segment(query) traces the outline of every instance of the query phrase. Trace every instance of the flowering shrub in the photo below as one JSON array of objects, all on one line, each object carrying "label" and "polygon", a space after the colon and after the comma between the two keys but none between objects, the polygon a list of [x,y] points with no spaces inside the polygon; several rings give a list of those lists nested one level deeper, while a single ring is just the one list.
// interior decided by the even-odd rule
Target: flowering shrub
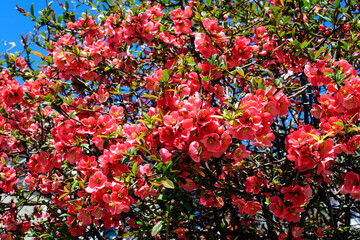
[{"label": "flowering shrub", "polygon": [[[0,80],[0,131],[1,239],[22,239],[26,235],[38,239],[101,239],[105,230],[115,228],[119,238],[133,236],[137,239],[275,239],[355,238],[360,235],[358,225],[360,197],[360,139],[359,116],[360,110],[359,45],[359,8],[354,1],[327,1],[319,0],[285,1],[281,0],[259,1],[153,1],[145,2],[102,0],[97,2],[81,1],[76,3],[90,7],[80,18],[70,11],[68,2],[57,1],[64,13],[53,12],[51,3],[37,15],[32,10],[17,9],[34,21],[38,35],[23,37],[24,55],[6,53],[2,56]],[[29,214],[20,214],[26,206],[33,206]],[[32,51],[30,46],[42,47],[42,51]],[[35,64],[33,60],[35,55],[43,61]]]}]

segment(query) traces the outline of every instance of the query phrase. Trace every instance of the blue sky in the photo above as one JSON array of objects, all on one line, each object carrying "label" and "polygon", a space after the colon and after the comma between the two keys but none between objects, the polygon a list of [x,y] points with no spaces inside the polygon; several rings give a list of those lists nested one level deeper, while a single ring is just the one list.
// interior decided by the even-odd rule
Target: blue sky
[{"label": "blue sky", "polygon": [[[8,42],[13,42],[18,46],[10,52],[13,52],[14,50],[21,50],[21,39],[20,34],[25,35],[33,30],[34,21],[33,23],[30,18],[23,15],[16,10],[16,4],[20,7],[22,7],[26,12],[30,12],[31,0],[1,0],[0,17],[0,21],[2,24],[2,28],[0,32],[0,54],[3,54],[7,49],[12,46]],[[40,9],[46,6],[45,0],[38,0],[40,1],[35,1],[34,8],[36,15]],[[5,41],[7,42],[7,47],[3,46]]]},{"label": "blue sky", "polygon": [[[0,17],[1,26],[2,28],[0,32],[0,56],[8,49],[12,46],[8,42],[14,42],[18,46],[9,52],[21,51],[22,49],[20,33],[24,36],[28,33],[33,31],[34,22],[29,18],[20,13],[16,9],[16,4],[27,12],[30,12],[30,8],[32,3],[34,3],[34,12],[36,16],[39,16],[38,12],[42,9],[46,7],[46,0],[1,0]],[[62,12],[56,0],[54,0],[52,6],[55,12]],[[69,1],[69,10],[74,12],[75,7],[71,0],[67,0]],[[5,41],[7,42],[7,47],[3,46]],[[63,4],[66,0],[60,0]],[[51,2],[50,0],[47,2]]]}]

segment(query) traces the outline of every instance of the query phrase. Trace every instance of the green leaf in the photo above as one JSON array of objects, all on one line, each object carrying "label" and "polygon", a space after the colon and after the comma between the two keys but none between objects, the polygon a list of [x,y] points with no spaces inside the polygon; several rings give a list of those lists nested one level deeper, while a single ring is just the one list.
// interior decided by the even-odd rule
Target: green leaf
[{"label": "green leaf", "polygon": [[71,118],[75,116],[77,112],[74,110],[70,113],[69,117]]},{"label": "green leaf", "polygon": [[35,51],[32,51],[33,54],[40,57],[41,58],[43,58],[45,56],[39,52]]},{"label": "green leaf", "polygon": [[162,220],[160,221],[154,225],[154,227],[152,229],[151,234],[153,237],[158,233],[160,232],[163,224],[163,221]]},{"label": "green leaf", "polygon": [[343,50],[348,51],[349,50],[349,46],[347,42],[345,41],[341,41],[341,42],[345,47],[345,49]]},{"label": "green leaf", "polygon": [[27,92],[22,93],[25,95],[23,96],[31,100],[34,100],[32,96]]},{"label": "green leaf", "polygon": [[310,1],[308,0],[303,0],[303,3],[305,8],[309,8],[310,6]]},{"label": "green leaf", "polygon": [[260,78],[258,82],[259,89],[265,89],[265,84],[263,78]]},{"label": "green leaf", "polygon": [[136,231],[132,232],[127,232],[122,235],[122,238],[127,238],[133,236],[138,232]]},{"label": "green leaf", "polygon": [[207,6],[211,6],[212,2],[212,0],[206,0],[206,4]]},{"label": "green leaf", "polygon": [[61,23],[63,19],[63,15],[59,15],[57,19],[57,23]]},{"label": "green leaf", "polygon": [[138,162],[136,162],[133,164],[132,171],[135,176],[137,173]]},{"label": "green leaf", "polygon": [[257,5],[256,3],[253,3],[251,8],[252,12],[255,12]]},{"label": "green leaf", "polygon": [[78,184],[78,182],[75,178],[75,180],[71,187],[71,191],[72,189],[73,191]]},{"label": "green leaf", "polygon": [[32,2],[31,6],[31,10],[30,11],[32,16],[34,16],[34,4]]},{"label": "green leaf", "polygon": [[58,198],[58,200],[60,200],[66,196],[70,194],[70,192],[67,192],[65,193]]},{"label": "green leaf", "polygon": [[140,97],[147,98],[153,98],[157,99],[158,97],[154,95],[149,94],[145,94]]},{"label": "green leaf", "polygon": [[301,49],[303,49],[307,47],[309,43],[306,41],[304,41],[301,45]]},{"label": "green leaf", "polygon": [[72,215],[68,213],[63,213],[65,214],[61,214],[59,217],[61,218],[62,217],[72,216]]},{"label": "green leaf", "polygon": [[344,124],[341,122],[334,122],[332,123],[340,126],[340,127],[344,127]]},{"label": "green leaf", "polygon": [[169,79],[169,73],[167,69],[164,69],[163,72],[163,81],[166,83],[168,83]]},{"label": "green leaf", "polygon": [[195,62],[193,57],[192,56],[189,60],[189,61],[188,65],[193,66],[195,66],[196,63]]},{"label": "green leaf", "polygon": [[328,17],[323,16],[319,14],[318,14],[322,19],[329,23],[332,23],[332,20]]},{"label": "green leaf", "polygon": [[314,59],[315,59],[315,55],[313,51],[311,51],[313,50],[309,48],[308,50],[310,54],[310,56]]},{"label": "green leaf", "polygon": [[320,138],[316,135],[311,133],[307,133],[307,135],[309,135],[316,139],[318,141],[320,141]]},{"label": "green leaf", "polygon": [[300,48],[301,48],[300,42],[296,40],[292,41],[292,44],[297,47]]},{"label": "green leaf", "polygon": [[167,188],[174,189],[175,187],[174,183],[169,179],[165,179],[167,180],[163,180],[162,183],[165,188]]},{"label": "green leaf", "polygon": [[68,0],[66,0],[65,3],[65,10],[68,11],[69,9],[69,5]]},{"label": "green leaf", "polygon": [[322,47],[317,51],[315,55],[315,59],[317,59],[324,50],[328,48],[325,46],[323,47]]},{"label": "green leaf", "polygon": [[182,200],[182,203],[185,208],[190,212],[192,209],[192,203],[188,200]]},{"label": "green leaf", "polygon": [[1,157],[1,162],[4,166],[6,163],[6,161],[4,157]]},{"label": "green leaf", "polygon": [[279,25],[280,20],[282,17],[282,12],[280,12],[276,18],[276,25]]},{"label": "green leaf", "polygon": [[336,9],[340,6],[340,0],[336,0],[334,6],[335,10]]}]

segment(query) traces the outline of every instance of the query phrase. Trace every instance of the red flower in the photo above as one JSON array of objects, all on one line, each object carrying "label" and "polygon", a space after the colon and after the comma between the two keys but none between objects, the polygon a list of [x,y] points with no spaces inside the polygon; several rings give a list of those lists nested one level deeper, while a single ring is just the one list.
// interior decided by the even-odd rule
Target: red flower
[{"label": "red flower", "polygon": [[252,177],[247,177],[245,183],[246,188],[246,192],[250,193],[257,194],[260,192],[260,188],[262,184],[264,181],[263,179],[259,179],[255,176],[250,176]]},{"label": "red flower", "polygon": [[301,238],[302,232],[304,232],[304,229],[300,227],[293,227],[291,230],[291,232],[294,238],[299,240],[303,238]]},{"label": "red flower", "polygon": [[274,216],[281,218],[283,218],[285,211],[285,206],[283,202],[280,198],[281,197],[276,196],[272,196],[269,200],[270,202],[269,209],[273,212]]},{"label": "red flower", "polygon": [[175,138],[175,133],[173,128],[169,126],[167,126],[159,128],[159,131],[160,141],[168,145],[171,145],[173,142]]},{"label": "red flower", "polygon": [[243,36],[236,38],[236,43],[234,47],[232,52],[235,57],[239,60],[245,60],[249,59],[252,55],[253,48],[249,46],[250,42],[251,41]]},{"label": "red flower", "polygon": [[195,37],[195,49],[201,53],[204,57],[205,58],[209,58],[213,55],[218,53],[218,50],[212,45],[210,37],[206,34],[196,34]]},{"label": "red flower", "polygon": [[191,18],[192,14],[192,11],[190,7],[188,6],[187,5],[185,9],[183,12],[180,8],[175,10],[171,12],[171,18],[174,22],[175,26],[174,25],[175,33],[178,34],[191,34],[192,32],[191,28],[192,24],[193,24],[191,20],[190,20],[186,18]]},{"label": "red flower", "polygon": [[284,199],[288,201],[292,201],[292,202],[295,207],[299,207],[303,204],[304,204],[307,197],[304,192],[304,188],[298,185],[294,186],[296,187],[284,187],[281,189],[281,193],[284,194],[285,194]]},{"label": "red flower", "polygon": [[83,226],[88,226],[92,223],[92,219],[91,215],[89,211],[85,209],[80,209],[78,214],[77,215],[78,219],[82,222]]},{"label": "red flower", "polygon": [[300,220],[299,213],[302,212],[306,211],[298,207],[292,206],[285,208],[285,212],[284,217],[286,221],[291,222],[297,222]]},{"label": "red flower", "polygon": [[245,210],[245,203],[246,205],[245,199],[236,199],[232,201],[232,204],[237,206],[240,214],[244,214],[246,213]]},{"label": "red flower", "polygon": [[257,211],[261,211],[262,210],[261,208],[261,204],[259,202],[249,201],[247,202],[246,203],[244,209],[245,213],[251,215],[249,216],[253,216],[255,215]]},{"label": "red flower", "polygon": [[360,184],[359,175],[353,172],[347,172],[345,176],[345,184],[343,186],[344,190],[348,193],[359,192],[360,190]]}]

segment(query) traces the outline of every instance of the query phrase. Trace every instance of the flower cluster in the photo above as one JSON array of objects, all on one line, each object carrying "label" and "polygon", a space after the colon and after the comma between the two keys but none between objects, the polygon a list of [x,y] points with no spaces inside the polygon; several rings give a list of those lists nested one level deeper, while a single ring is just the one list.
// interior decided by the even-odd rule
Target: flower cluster
[{"label": "flower cluster", "polygon": [[[23,11],[35,21],[38,28],[49,31],[30,40],[45,49],[40,53],[30,49],[28,36],[22,37],[25,56],[8,53],[1,57],[0,90],[0,193],[1,239],[16,239],[21,237],[72,239],[93,237],[101,238],[104,230],[115,228],[118,236],[146,239],[239,239],[295,239],[334,238],[342,234],[348,238],[357,235],[351,220],[359,214],[360,186],[360,127],[360,79],[358,75],[356,21],[349,25],[347,16],[358,16],[357,5],[344,8],[337,0],[317,5],[307,1],[273,1],[256,3],[220,1],[143,2],[137,6],[133,2],[109,1],[95,5],[90,2],[94,15],[84,13],[80,19],[59,2],[65,12],[59,16],[49,6],[37,16]],[[35,67],[31,53],[40,57],[43,62]],[[32,205],[30,213],[24,214],[21,209]]]}]

